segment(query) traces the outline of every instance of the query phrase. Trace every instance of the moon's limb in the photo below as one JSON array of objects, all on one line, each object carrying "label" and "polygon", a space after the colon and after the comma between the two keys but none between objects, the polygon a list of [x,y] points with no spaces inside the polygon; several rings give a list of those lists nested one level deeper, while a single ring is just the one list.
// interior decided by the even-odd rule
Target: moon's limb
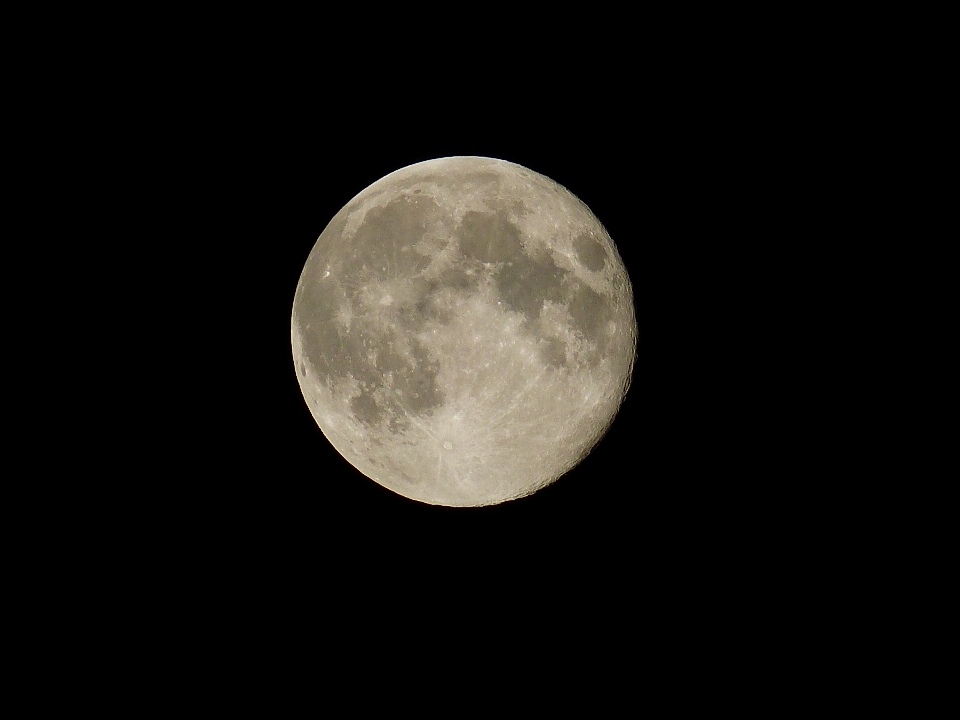
[{"label": "moon's limb", "polygon": [[298,285],[292,313],[292,347],[301,390],[316,421],[333,446],[361,472],[406,497],[442,505],[487,505],[530,494],[578,463],[607,430],[629,385],[635,353],[636,326],[630,281],[611,238],[585,205],[559,185],[520,166],[487,158],[459,157],[419,163],[386,176],[355,197],[326,227],[308,258]]}]

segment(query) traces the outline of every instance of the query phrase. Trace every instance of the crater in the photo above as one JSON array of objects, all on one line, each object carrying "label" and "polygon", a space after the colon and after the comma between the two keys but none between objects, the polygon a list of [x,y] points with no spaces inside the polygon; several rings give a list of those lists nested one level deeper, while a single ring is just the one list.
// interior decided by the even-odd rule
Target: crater
[{"label": "crater", "polygon": [[573,247],[578,259],[582,265],[592,271],[598,271],[602,269],[606,262],[606,254],[601,243],[596,239],[589,235],[581,235],[574,240]]},{"label": "crater", "polygon": [[487,213],[470,211],[465,214],[457,231],[461,252],[467,257],[487,263],[496,263],[509,260],[522,253],[520,230],[501,213]]}]

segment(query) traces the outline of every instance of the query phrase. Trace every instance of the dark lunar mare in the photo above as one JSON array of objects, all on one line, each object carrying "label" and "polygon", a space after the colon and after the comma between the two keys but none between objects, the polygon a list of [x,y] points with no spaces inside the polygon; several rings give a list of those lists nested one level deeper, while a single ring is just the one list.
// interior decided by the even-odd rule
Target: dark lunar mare
[{"label": "dark lunar mare", "polygon": [[574,240],[573,245],[574,250],[580,262],[591,271],[600,271],[604,266],[607,259],[602,244],[593,237],[589,235],[581,235]]},{"label": "dark lunar mare", "polygon": [[[429,228],[441,219],[440,207],[432,199],[408,194],[404,194],[383,207],[373,208],[367,212],[362,224],[349,242],[349,265],[345,268],[348,276],[362,283],[399,278],[410,278],[422,271],[431,262],[429,258],[415,251],[413,246],[420,242]],[[356,292],[356,287],[348,287],[348,296]]]},{"label": "dark lunar mare", "polygon": [[[398,431],[406,427],[405,416],[426,414],[443,404],[444,396],[437,383],[439,365],[414,337],[427,318],[417,310],[419,299],[403,308],[393,323],[364,313],[359,296],[365,287],[376,286],[390,280],[410,278],[421,272],[431,261],[412,247],[420,241],[427,230],[441,220],[440,209],[432,199],[406,194],[382,207],[370,209],[349,243],[348,252],[334,250],[344,241],[343,234],[350,207],[331,223],[318,240],[318,246],[331,251],[310,253],[303,275],[304,281],[299,299],[302,316],[311,320],[301,325],[306,353],[314,371],[330,390],[340,381],[352,378],[358,383],[361,394],[351,400],[351,410],[361,423],[372,426],[387,420],[392,430]],[[348,328],[337,320],[336,313],[345,304],[355,313]],[[401,333],[410,352],[407,357],[395,352]],[[319,352],[308,353],[309,348],[319,348]],[[329,264],[331,276],[324,277]]]},{"label": "dark lunar mare", "polygon": [[[383,485],[412,498],[439,504],[490,504],[526,494],[556,478],[603,434],[627,381],[618,379],[631,360],[622,355],[635,332],[629,287],[616,251],[589,209],[556,184],[528,170],[483,158],[449,158],[405,169],[370,186],[343,208],[324,230],[306,261],[294,305],[294,350],[303,393],[324,432],[347,459]],[[520,339],[510,336],[519,319]],[[482,301],[478,316],[467,315]]]},{"label": "dark lunar mare", "polygon": [[[574,331],[597,350],[580,358],[592,363],[603,357],[609,342],[606,325],[616,314],[611,299],[600,295],[572,273],[556,265],[549,251],[523,246],[521,230],[511,221],[511,213],[528,214],[537,210],[500,196],[496,186],[502,179],[497,173],[465,173],[453,182],[454,188],[480,187],[487,196],[491,211],[467,211],[455,228],[434,199],[414,190],[367,211],[353,237],[343,237],[347,221],[356,210],[355,201],[343,209],[324,231],[307,261],[299,303],[302,317],[310,321],[301,325],[308,362],[329,389],[352,377],[361,392],[349,402],[355,418],[367,427],[385,424],[395,432],[407,428],[407,415],[425,416],[441,406],[446,398],[437,383],[440,368],[415,337],[428,321],[451,323],[452,311],[439,298],[453,293],[472,294],[483,276],[491,277],[504,308],[524,315],[523,330],[536,339],[539,356],[548,367],[563,368],[570,362],[564,340],[546,336],[539,320],[545,302],[567,305]],[[414,248],[430,231],[436,236],[456,237],[461,259],[434,278],[410,283],[412,293],[380,311],[363,307],[362,292],[398,280],[407,281],[421,274],[433,260]],[[601,270],[609,259],[603,245],[590,235],[580,235],[572,245],[578,261],[591,272]],[[344,306],[351,311],[349,327],[337,320],[336,313]],[[436,181],[449,187],[451,177],[437,176]],[[402,346],[410,351],[401,353],[395,350]],[[416,181],[430,181],[428,175]]]}]

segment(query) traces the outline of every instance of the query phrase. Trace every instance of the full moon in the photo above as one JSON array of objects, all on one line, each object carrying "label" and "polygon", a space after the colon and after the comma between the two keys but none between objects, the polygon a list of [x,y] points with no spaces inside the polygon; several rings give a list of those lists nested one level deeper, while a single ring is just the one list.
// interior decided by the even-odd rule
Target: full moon
[{"label": "full moon", "polygon": [[588,207],[565,188],[538,173],[506,161],[480,157],[448,157],[410,165],[386,176],[359,193],[329,222],[307,258],[296,289],[292,312],[292,356],[303,397],[319,428],[335,449],[361,473],[402,496],[429,504],[449,506],[491,505],[526,496],[553,482],[584,459],[609,428],[629,387],[635,356],[637,328],[630,279],[612,239]]}]

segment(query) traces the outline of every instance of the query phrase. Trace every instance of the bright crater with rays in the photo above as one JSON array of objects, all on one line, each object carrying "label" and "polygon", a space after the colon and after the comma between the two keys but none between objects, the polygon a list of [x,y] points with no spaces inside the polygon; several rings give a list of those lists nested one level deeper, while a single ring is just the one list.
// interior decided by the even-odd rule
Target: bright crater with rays
[{"label": "bright crater with rays", "polygon": [[630,282],[615,245],[585,204],[553,181],[521,166],[491,158],[451,157],[415,164],[388,175],[353,198],[327,225],[306,261],[296,290],[292,315],[292,350],[299,383],[308,407],[327,440],[360,472],[403,496],[431,504],[455,506],[489,505],[524,496],[554,481],[585,457],[608,429],[629,386],[635,356],[636,326]]}]

